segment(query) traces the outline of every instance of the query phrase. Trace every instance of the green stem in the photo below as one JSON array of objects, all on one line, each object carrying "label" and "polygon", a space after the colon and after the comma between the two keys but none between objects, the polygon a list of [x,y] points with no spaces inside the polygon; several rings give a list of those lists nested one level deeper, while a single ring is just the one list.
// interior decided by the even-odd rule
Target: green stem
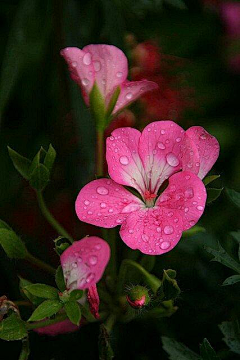
[{"label": "green stem", "polygon": [[109,262],[107,267],[107,271],[106,271],[113,279],[116,278],[117,274],[117,260],[116,241],[116,233],[115,229],[107,229],[103,228],[102,230],[103,238],[107,241],[109,245],[111,250],[111,254]]},{"label": "green stem", "polygon": [[116,321],[116,316],[115,314],[111,314],[107,319],[104,324],[106,328],[108,333],[110,334]]},{"label": "green stem", "polygon": [[41,191],[37,191],[37,197],[39,206],[42,212],[42,213],[46,219],[58,233],[58,234],[63,236],[68,239],[72,242],[74,241],[73,239],[68,233],[58,222],[52,215],[47,207],[45,202]]},{"label": "green stem", "polygon": [[96,153],[97,162],[97,176],[103,176],[104,155],[104,131],[102,130],[97,130],[97,150],[96,148],[97,154]]},{"label": "green stem", "polygon": [[140,265],[134,261],[129,259],[125,259],[124,261],[123,259],[121,266],[120,266],[118,282],[117,289],[118,294],[121,294],[124,288],[126,277],[128,271],[131,267],[138,271],[144,278],[147,284],[152,290],[155,293],[159,287],[161,283],[162,282],[153,275],[149,273]]},{"label": "green stem", "polygon": [[49,319],[42,321],[35,322],[33,323],[27,324],[27,329],[30,330],[31,330],[44,327],[55,324],[59,322],[63,321],[68,318],[67,317],[67,316],[64,312],[63,314],[58,315],[53,319]]},{"label": "green stem", "polygon": [[19,360],[27,360],[29,356],[30,352],[29,343],[29,339],[28,337],[22,340],[22,348],[19,358]]},{"label": "green stem", "polygon": [[35,265],[40,268],[53,275],[55,275],[56,270],[51,266],[47,264],[41,260],[35,257],[28,252],[25,258],[25,260],[26,260],[32,264]]}]

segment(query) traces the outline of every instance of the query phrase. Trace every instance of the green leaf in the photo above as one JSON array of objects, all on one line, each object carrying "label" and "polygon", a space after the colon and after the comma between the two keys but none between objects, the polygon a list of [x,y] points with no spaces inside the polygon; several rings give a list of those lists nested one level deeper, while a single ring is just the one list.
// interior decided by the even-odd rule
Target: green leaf
[{"label": "green leaf", "polygon": [[83,290],[77,289],[73,290],[70,292],[70,300],[74,300],[76,301],[80,299],[83,295]]},{"label": "green leaf", "polygon": [[240,282],[240,275],[233,275],[231,276],[226,279],[225,280],[222,285],[223,286],[232,285],[238,282]]},{"label": "green leaf", "polygon": [[112,96],[108,105],[108,107],[106,113],[106,118],[109,118],[112,112],[113,111],[119,96],[121,89],[120,91],[120,87],[117,87],[114,92]]},{"label": "green leaf", "polygon": [[207,204],[209,204],[216,200],[221,194],[221,193],[223,190],[223,188],[218,189],[212,188],[207,188]]},{"label": "green leaf", "polygon": [[215,350],[212,347],[207,339],[205,338],[200,346],[200,353],[202,357],[203,360],[219,360],[219,358],[216,354]]},{"label": "green leaf", "polygon": [[211,247],[205,247],[205,250],[211,254],[215,256],[214,257],[211,261],[216,261],[226,266],[239,273],[240,275],[240,264],[233,259],[222,247],[219,242],[218,245],[219,249],[218,250],[210,248]]},{"label": "green leaf", "polygon": [[30,281],[19,276],[19,286],[20,290],[24,297],[30,300],[34,305],[38,306],[43,300],[33,295],[26,290],[26,288],[28,285],[32,285],[32,283]]},{"label": "green leaf", "polygon": [[55,314],[62,308],[63,304],[58,300],[46,300],[39,305],[32,314],[28,321],[38,321],[51,316]]},{"label": "green leaf", "polygon": [[114,354],[110,343],[110,338],[108,332],[106,328],[102,323],[100,326],[100,331],[98,344],[99,350],[99,360],[111,360],[114,358]]},{"label": "green leaf", "polygon": [[42,164],[38,164],[40,165],[37,165],[33,172],[31,174],[29,182],[31,186],[32,187],[36,190],[41,191],[45,188],[49,181],[49,176],[50,178],[49,170]]},{"label": "green leaf", "polygon": [[63,273],[62,267],[60,266],[58,266],[57,271],[56,269],[55,280],[56,284],[61,292],[64,292],[66,289]]},{"label": "green leaf", "polygon": [[168,358],[171,360],[201,360],[200,356],[191,350],[183,344],[167,337],[162,337],[163,349],[167,352],[170,357]]},{"label": "green leaf", "polygon": [[140,260],[140,265],[144,268],[149,272],[151,272],[153,270],[155,263],[156,260],[155,256],[149,256],[144,254],[142,257],[141,262]]},{"label": "green leaf", "polygon": [[29,174],[31,163],[31,161],[25,157],[19,154],[14,150],[9,147],[8,148],[9,155],[12,161],[14,166],[19,173],[27,180],[29,180]]},{"label": "green leaf", "polygon": [[212,176],[208,176],[203,179],[203,183],[206,185],[210,184],[212,182],[220,177],[220,175],[210,175]]},{"label": "green leaf", "polygon": [[56,152],[52,145],[50,144],[44,160],[44,164],[49,171],[50,172],[51,172],[53,165],[55,161],[56,156]]},{"label": "green leaf", "polygon": [[26,337],[27,335],[27,330],[24,321],[23,321],[17,316],[18,315],[14,313],[2,321],[0,323],[0,339],[8,341],[20,340]]},{"label": "green leaf", "polygon": [[5,222],[1,220],[0,221],[0,229],[4,229],[11,230],[13,229]]},{"label": "green leaf", "polygon": [[182,236],[185,237],[189,237],[201,232],[206,232],[206,229],[205,228],[201,226],[196,225],[194,226],[188,230],[183,232]]},{"label": "green leaf", "polygon": [[90,109],[93,115],[96,122],[97,129],[103,131],[105,130],[105,122],[106,118],[105,109],[105,104],[104,99],[98,87],[96,81],[93,86],[89,96],[90,104]]},{"label": "green leaf", "polygon": [[226,191],[229,197],[234,204],[239,208],[240,208],[240,193],[232,189],[226,189]]},{"label": "green leaf", "polygon": [[27,254],[27,250],[24,244],[20,238],[21,237],[18,237],[14,231],[2,228],[0,228],[0,244],[3,248],[9,258],[13,258],[18,259],[25,258]]},{"label": "green leaf", "polygon": [[31,294],[35,296],[47,299],[58,299],[58,290],[55,288],[51,286],[43,284],[33,284],[25,286],[25,289]]},{"label": "green leaf", "polygon": [[64,308],[69,319],[72,323],[78,326],[80,326],[79,325],[81,318],[81,311],[79,306],[77,302],[75,301],[69,301],[64,304]]},{"label": "green leaf", "polygon": [[164,272],[162,282],[160,288],[158,289],[158,293],[157,293],[161,300],[162,301],[172,300],[176,298],[180,293],[181,291],[174,277],[176,277],[176,272],[174,275],[173,271],[175,270],[164,270]]},{"label": "green leaf", "polygon": [[59,256],[71,245],[71,241],[67,238],[63,236],[60,236],[54,240],[55,246],[55,250]]},{"label": "green leaf", "polygon": [[222,332],[224,336],[223,340],[229,347],[231,351],[235,353],[240,354],[240,329],[239,322],[237,321],[233,322],[223,322],[223,323],[219,325],[219,327]]},{"label": "green leaf", "polygon": [[233,237],[236,241],[237,239],[237,241],[240,245],[240,230],[239,230],[235,232],[230,232],[230,233]]}]

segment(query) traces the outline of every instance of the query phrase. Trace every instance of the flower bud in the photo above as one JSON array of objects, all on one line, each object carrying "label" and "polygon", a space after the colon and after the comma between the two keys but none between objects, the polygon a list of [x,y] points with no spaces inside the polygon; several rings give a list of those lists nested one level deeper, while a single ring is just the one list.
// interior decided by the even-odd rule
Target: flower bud
[{"label": "flower bud", "polygon": [[149,304],[150,300],[149,292],[148,291],[145,287],[138,285],[136,286],[134,286],[129,292],[126,298],[130,306],[136,309],[140,309]]}]

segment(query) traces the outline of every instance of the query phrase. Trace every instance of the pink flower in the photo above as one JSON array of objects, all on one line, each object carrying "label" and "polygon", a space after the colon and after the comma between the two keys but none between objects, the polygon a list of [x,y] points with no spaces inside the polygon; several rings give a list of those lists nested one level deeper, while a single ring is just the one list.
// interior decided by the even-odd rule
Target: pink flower
[{"label": "pink flower", "polygon": [[95,82],[96,82],[101,93],[105,101],[106,109],[113,94],[117,87],[120,87],[120,93],[118,99],[113,111],[114,114],[134,101],[143,94],[158,87],[154,82],[145,80],[131,82],[127,80],[128,68],[127,58],[121,50],[114,46],[110,45],[88,45],[81,50],[75,47],[66,48],[61,50],[61,54],[68,64],[72,79],[81,87],[82,93],[86,103],[89,104],[89,95]]},{"label": "pink flower", "polygon": [[240,4],[237,2],[223,2],[220,6],[221,13],[226,29],[227,34],[231,37],[235,37],[239,38],[240,34]]},{"label": "pink flower", "polygon": [[98,310],[99,306],[99,299],[97,291],[96,284],[101,278],[109,260],[110,256],[110,248],[106,241],[98,237],[92,236],[90,237],[86,237],[79,241],[76,241],[64,251],[60,258],[67,290],[82,289],[88,289],[88,300],[90,305],[90,309],[95,317],[99,318]]},{"label": "pink flower", "polygon": [[[106,154],[110,179],[100,179],[92,181],[81,190],[76,201],[76,211],[80,220],[98,226],[109,228],[121,225],[120,235],[124,242],[132,249],[138,249],[144,253],[153,255],[162,254],[173,249],[181,238],[182,232],[194,226],[203,213],[206,200],[206,188],[201,180],[213,166],[219,154],[219,145],[216,139],[205,131],[202,127],[196,126],[189,128],[186,132],[178,125],[171,121],[158,121],[150,124],[141,132],[132,128],[120,128],[113,131],[112,135],[107,139]],[[159,195],[159,189],[166,179],[169,182],[167,188]],[[141,196],[141,199],[128,190],[123,185],[136,189]]]},{"label": "pink flower", "polygon": [[67,320],[64,320],[55,324],[50,325],[43,327],[35,329],[33,330],[36,332],[41,335],[56,336],[61,334],[70,333],[78,330],[80,326],[74,325],[69,319],[65,319]]}]

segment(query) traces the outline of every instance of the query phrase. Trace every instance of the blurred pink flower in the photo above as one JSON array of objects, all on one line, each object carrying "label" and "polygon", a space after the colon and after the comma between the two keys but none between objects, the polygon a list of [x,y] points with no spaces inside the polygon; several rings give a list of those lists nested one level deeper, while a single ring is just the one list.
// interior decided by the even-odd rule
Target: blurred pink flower
[{"label": "blurred pink flower", "polygon": [[224,2],[220,4],[220,9],[221,15],[225,25],[227,35],[231,37],[235,37],[239,38],[240,34],[240,3],[238,2]]},{"label": "blurred pink flower", "polygon": [[35,329],[33,330],[36,332],[41,335],[56,336],[62,334],[70,333],[78,330],[80,326],[74,325],[69,319],[65,319],[67,320],[64,320],[55,324],[50,325],[43,327]]},{"label": "blurred pink flower", "polygon": [[[107,139],[106,154],[110,179],[100,179],[92,181],[81,190],[76,201],[76,211],[80,220],[98,226],[109,228],[121,225],[120,235],[124,242],[132,249],[138,249],[144,253],[153,255],[162,254],[174,248],[181,237],[182,232],[192,227],[200,218],[204,210],[206,199],[206,192],[204,184],[201,180],[213,166],[219,154],[219,145],[216,139],[201,127],[196,126],[190,128],[185,132],[182,128],[172,121],[159,121],[150,124],[141,132],[132,128],[121,128],[114,130],[111,136]],[[129,186],[135,189],[141,195],[141,199],[121,185]],[[159,190],[163,182],[168,179],[169,181],[168,187],[159,195]]]},{"label": "blurred pink flower", "polygon": [[120,93],[118,99],[114,108],[113,113],[116,113],[120,110],[125,107],[145,93],[158,87],[154,82],[145,80],[137,81],[127,81],[128,67],[127,58],[121,50],[114,46],[98,44],[85,46],[82,50],[75,47],[71,47],[61,50],[61,54],[68,64],[72,79],[81,87],[82,93],[86,103],[89,104],[89,95],[95,82],[96,82],[105,102],[106,107],[107,107],[116,88],[120,86]]}]

